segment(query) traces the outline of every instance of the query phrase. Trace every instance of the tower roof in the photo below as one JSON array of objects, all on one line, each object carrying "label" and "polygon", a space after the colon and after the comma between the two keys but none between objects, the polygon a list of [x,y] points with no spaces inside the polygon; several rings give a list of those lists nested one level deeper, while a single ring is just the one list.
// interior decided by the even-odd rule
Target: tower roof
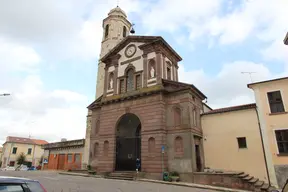
[{"label": "tower roof", "polygon": [[108,16],[113,15],[119,16],[119,15],[124,17],[127,18],[127,16],[125,12],[118,6],[117,7],[111,10],[108,14]]}]

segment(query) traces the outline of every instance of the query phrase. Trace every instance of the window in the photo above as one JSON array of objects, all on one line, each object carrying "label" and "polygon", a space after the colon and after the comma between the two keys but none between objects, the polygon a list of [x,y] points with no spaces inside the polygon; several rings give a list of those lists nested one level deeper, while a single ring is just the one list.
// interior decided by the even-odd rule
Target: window
[{"label": "window", "polygon": [[68,163],[72,163],[73,159],[73,155],[72,154],[68,154]]},{"label": "window", "polygon": [[126,37],[127,35],[127,29],[124,25],[123,27],[123,37]]},{"label": "window", "polygon": [[30,155],[31,155],[32,151],[32,148],[28,148],[28,150],[27,154]]},{"label": "window", "polygon": [[109,34],[109,24],[107,24],[105,28],[105,38],[107,38]]},{"label": "window", "polygon": [[167,67],[167,79],[170,80],[171,80],[171,71],[170,67]]},{"label": "window", "polygon": [[240,137],[238,138],[237,139],[238,143],[238,147],[241,148],[247,148],[246,137]]},{"label": "window", "polygon": [[125,92],[125,90],[124,79],[122,79],[120,80],[119,93],[121,94]]},{"label": "window", "polygon": [[174,124],[175,126],[179,126],[181,123],[181,109],[177,107],[175,107],[174,110]]},{"label": "window", "polygon": [[12,152],[12,154],[16,154],[17,152],[17,147],[13,147]]},{"label": "window", "polygon": [[276,138],[279,154],[284,153],[288,153],[288,129],[284,130],[276,130],[275,132]]},{"label": "window", "polygon": [[133,83],[134,77],[134,70],[133,69],[129,69],[127,72],[127,87],[126,85],[127,91],[130,91],[134,89],[134,81]]},{"label": "window", "polygon": [[80,161],[81,163],[81,155],[79,154],[75,154],[75,162],[79,163]]},{"label": "window", "polygon": [[10,161],[9,164],[9,166],[14,167],[15,165],[15,161]]},{"label": "window", "polygon": [[141,77],[142,76],[138,75],[136,77],[136,88],[137,90],[141,88]]},{"label": "window", "polygon": [[1,191],[6,192],[11,192],[9,191],[14,192],[24,192],[24,191],[21,185],[19,184],[20,185],[14,184],[0,184],[0,191],[3,192]]},{"label": "window", "polygon": [[40,183],[36,182],[27,182],[27,184],[31,192],[44,192],[44,191]]},{"label": "window", "polygon": [[274,91],[276,92],[271,92],[267,93],[268,95],[268,97],[270,108],[271,113],[285,112],[283,103],[281,95],[281,92],[279,91]]}]

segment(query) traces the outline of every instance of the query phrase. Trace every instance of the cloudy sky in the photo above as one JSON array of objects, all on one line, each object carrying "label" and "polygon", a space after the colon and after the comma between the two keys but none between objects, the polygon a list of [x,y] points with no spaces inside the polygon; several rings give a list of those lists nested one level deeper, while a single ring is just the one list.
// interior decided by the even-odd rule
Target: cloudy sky
[{"label": "cloudy sky", "polygon": [[[87,106],[93,101],[95,94],[97,67],[102,32],[101,23],[109,11],[116,6],[117,0],[27,0],[23,1],[11,0],[0,0],[0,93],[11,92],[11,97],[0,97],[0,143],[4,142],[6,136],[11,135],[45,139],[49,141],[57,141],[61,138],[74,139],[85,137]],[[252,77],[254,81],[287,76],[288,72],[288,47],[284,47],[283,40],[288,28],[288,0],[282,0],[137,0],[120,0],[120,7],[126,11],[130,21],[136,24],[136,35],[162,35],[184,59],[180,64],[179,75],[181,81],[195,84],[202,91],[207,95],[209,105],[214,108],[254,102],[253,93],[245,86],[251,81],[249,75],[240,72],[253,72]]]}]

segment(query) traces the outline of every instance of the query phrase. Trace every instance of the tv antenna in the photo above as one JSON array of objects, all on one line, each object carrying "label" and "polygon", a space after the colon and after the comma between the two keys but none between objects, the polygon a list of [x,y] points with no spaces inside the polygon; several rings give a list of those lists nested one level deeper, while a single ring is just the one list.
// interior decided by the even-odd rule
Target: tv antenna
[{"label": "tv antenna", "polygon": [[253,83],[252,74],[257,72],[241,72],[241,74],[249,74],[251,82],[252,83]]}]

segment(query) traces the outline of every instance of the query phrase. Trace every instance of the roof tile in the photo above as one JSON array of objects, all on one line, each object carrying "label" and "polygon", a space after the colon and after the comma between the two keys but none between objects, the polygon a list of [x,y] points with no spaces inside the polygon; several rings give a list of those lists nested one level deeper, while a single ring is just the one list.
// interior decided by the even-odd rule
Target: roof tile
[{"label": "roof tile", "polygon": [[215,109],[204,113],[201,115],[205,115],[212,114],[221,113],[235,111],[247,109],[256,108],[256,104],[254,103],[250,103],[252,104],[248,104],[242,105],[234,106],[223,108]]}]

